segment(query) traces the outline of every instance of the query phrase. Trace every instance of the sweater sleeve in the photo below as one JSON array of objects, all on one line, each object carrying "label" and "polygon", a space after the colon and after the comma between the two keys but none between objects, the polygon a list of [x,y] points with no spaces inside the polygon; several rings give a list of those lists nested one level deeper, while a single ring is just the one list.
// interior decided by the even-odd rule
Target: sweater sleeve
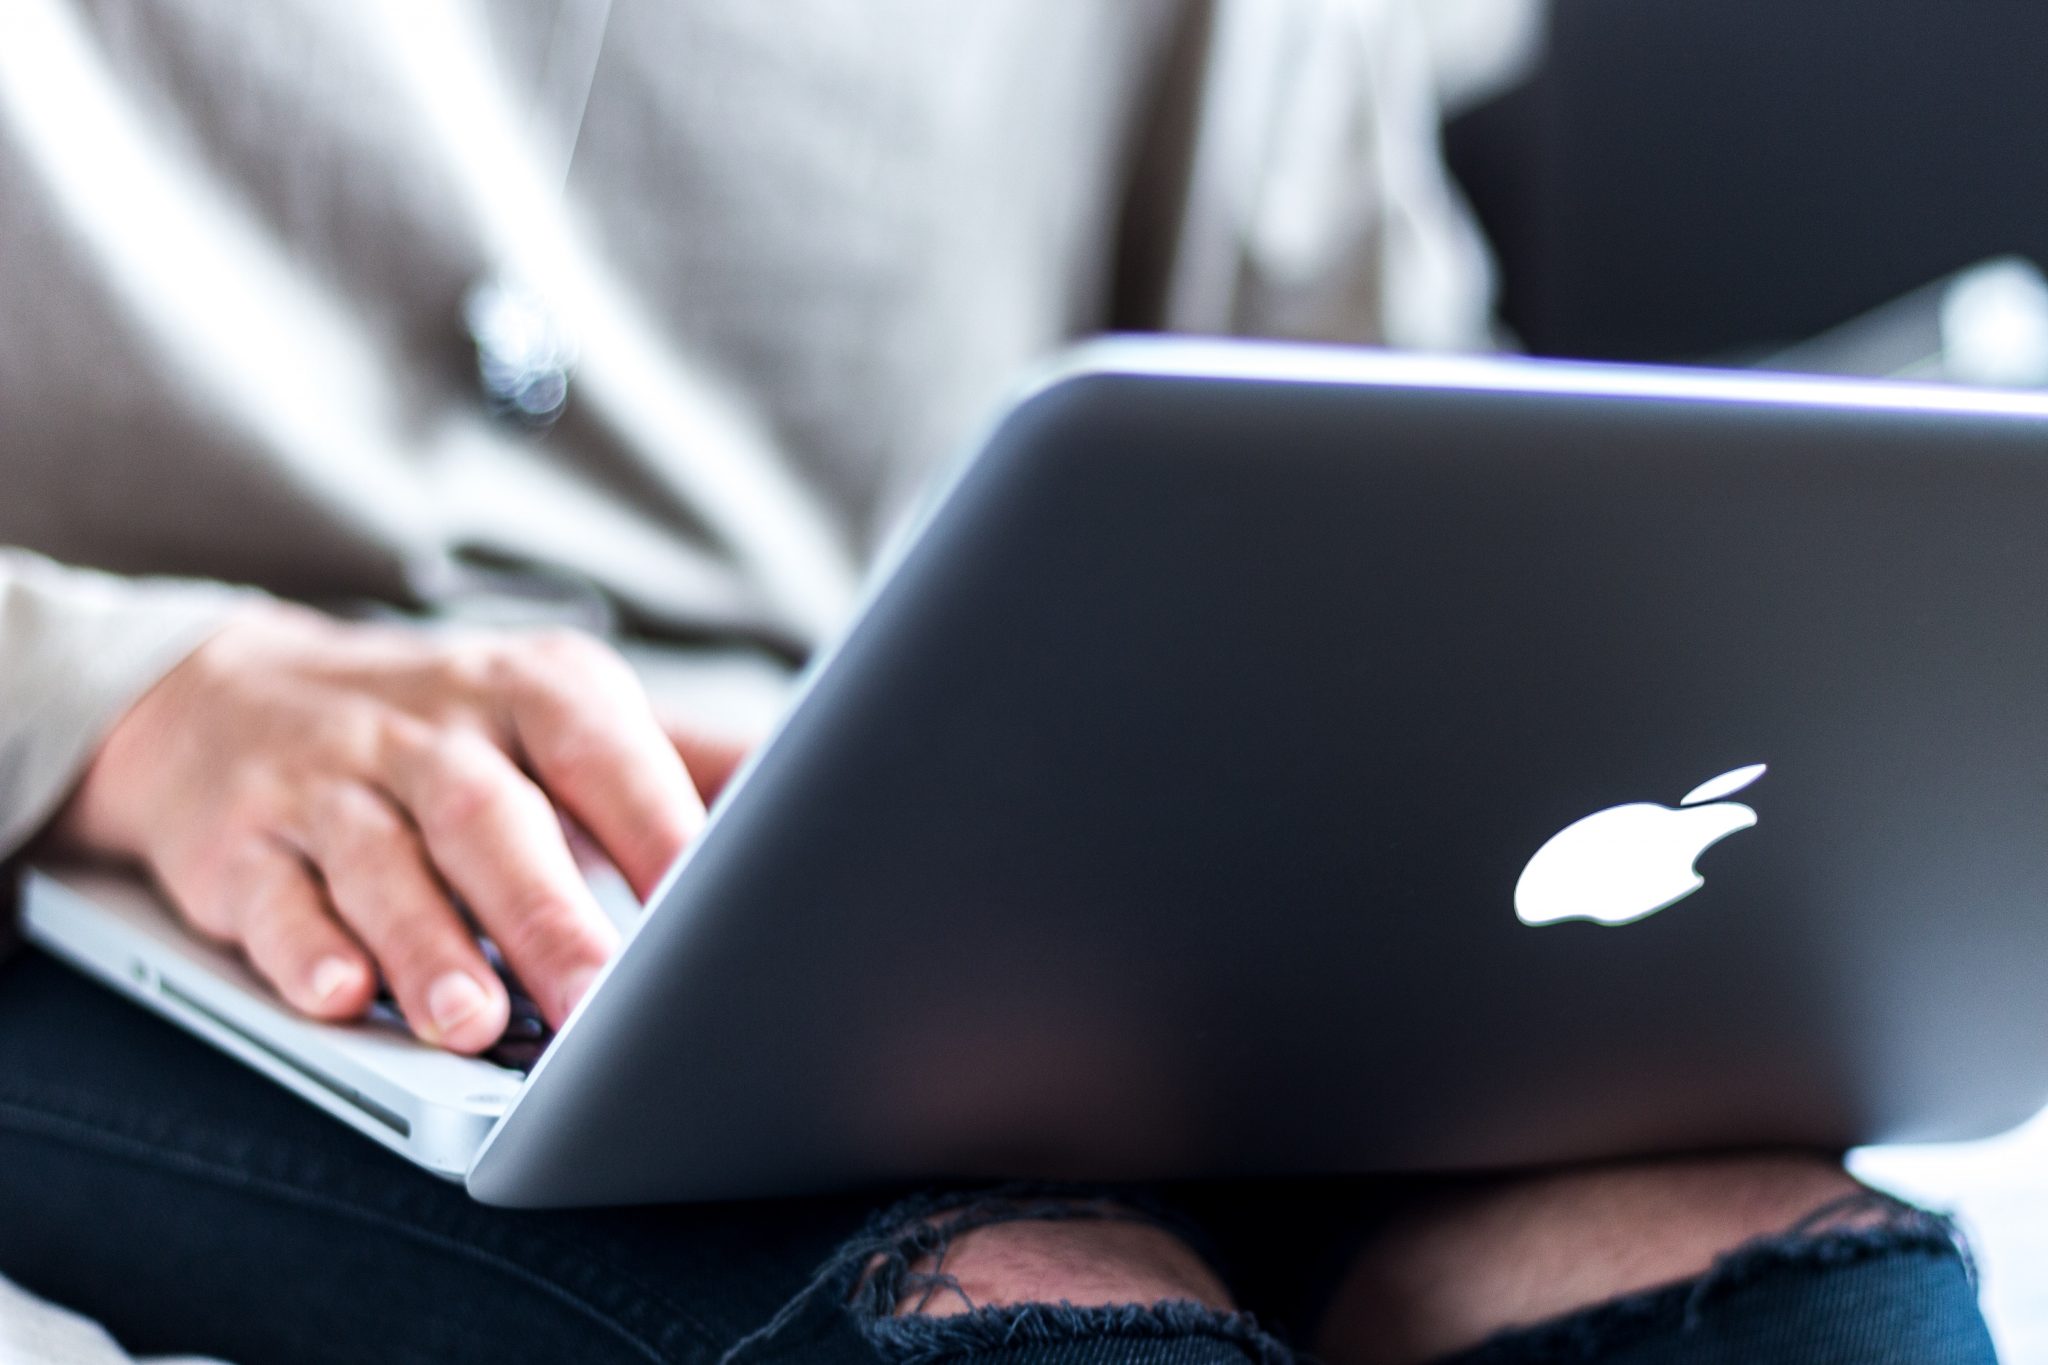
[{"label": "sweater sleeve", "polygon": [[18,850],[57,809],[110,729],[132,703],[223,624],[250,593],[215,583],[168,579],[130,579],[62,566],[23,551],[0,548],[0,861]]},{"label": "sweater sleeve", "polygon": [[101,1326],[37,1298],[0,1277],[0,1360],[13,1365],[222,1365],[213,1359],[188,1356],[131,1358]]},{"label": "sweater sleeve", "polygon": [[1496,276],[1490,252],[1440,153],[1440,131],[1446,111],[1511,78],[1532,59],[1544,12],[1542,0],[1217,0],[1208,57],[1196,94],[1197,126],[1164,293],[1163,320],[1166,331],[1241,334],[1431,350],[1491,349],[1499,343],[1492,318]]}]

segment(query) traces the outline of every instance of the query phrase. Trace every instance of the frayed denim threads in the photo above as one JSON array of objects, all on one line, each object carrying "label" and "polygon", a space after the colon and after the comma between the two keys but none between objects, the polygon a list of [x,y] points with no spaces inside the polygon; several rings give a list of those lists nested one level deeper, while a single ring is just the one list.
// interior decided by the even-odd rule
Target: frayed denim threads
[{"label": "frayed denim threads", "polygon": [[[1141,1196],[1035,1183],[1000,1186],[978,1194],[930,1193],[911,1197],[876,1215],[865,1229],[830,1258],[772,1322],[734,1346],[725,1359],[732,1365],[758,1358],[814,1316],[821,1301],[850,1318],[880,1359],[894,1365],[928,1365],[969,1358],[983,1365],[1294,1365],[1296,1356],[1248,1315],[1183,1300],[1081,1307],[1066,1303],[976,1305],[943,1266],[947,1249],[956,1238],[977,1228],[1024,1220],[1093,1219],[1146,1222],[1185,1238],[1192,1230]],[[932,1317],[918,1311],[946,1292],[960,1297],[965,1312]],[[909,1302],[913,1312],[897,1314]]]}]

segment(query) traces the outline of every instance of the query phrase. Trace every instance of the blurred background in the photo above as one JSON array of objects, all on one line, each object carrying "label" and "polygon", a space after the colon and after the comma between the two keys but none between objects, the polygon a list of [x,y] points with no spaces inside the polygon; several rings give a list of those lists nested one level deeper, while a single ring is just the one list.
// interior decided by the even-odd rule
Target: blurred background
[{"label": "blurred background", "polygon": [[1528,348],[1542,355],[1638,361],[1758,358],[1820,334],[1977,263],[2005,256],[2048,262],[2048,180],[2039,172],[2048,144],[2048,105],[2038,84],[2048,50],[2048,7],[2011,0],[1932,5],[1924,0],[1720,0],[1711,4],[1643,4],[1625,0],[1552,0],[1546,55],[1533,79],[1451,123],[1447,151],[1501,258],[1504,321]]}]

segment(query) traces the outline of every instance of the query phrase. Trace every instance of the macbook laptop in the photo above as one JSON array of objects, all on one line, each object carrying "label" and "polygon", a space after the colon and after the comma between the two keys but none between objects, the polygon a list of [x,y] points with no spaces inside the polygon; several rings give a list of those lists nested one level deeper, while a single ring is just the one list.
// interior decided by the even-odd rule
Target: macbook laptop
[{"label": "macbook laptop", "polygon": [[931,1176],[1159,1177],[1503,1166],[1679,1149],[1965,1138],[2013,1125],[2048,1096],[2048,399],[2009,393],[1247,344],[1117,339],[1080,350],[1011,405],[889,558],[862,609],[646,907],[619,905],[627,942],[562,1030],[476,1060],[432,1052],[383,1019],[340,1028],[296,1019],[236,963],[185,935],[145,889],[107,874],[48,868],[29,875],[25,924],[32,938],[488,1203],[541,1206],[760,1196]]}]

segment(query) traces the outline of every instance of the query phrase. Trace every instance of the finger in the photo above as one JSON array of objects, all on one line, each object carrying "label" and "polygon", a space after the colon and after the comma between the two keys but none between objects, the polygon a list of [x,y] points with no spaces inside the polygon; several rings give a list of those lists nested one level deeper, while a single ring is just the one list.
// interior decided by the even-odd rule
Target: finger
[{"label": "finger", "polygon": [[702,799],[708,804],[716,801],[754,746],[750,743],[699,733],[679,723],[665,721],[664,729],[672,745],[676,750]]},{"label": "finger", "polygon": [[502,1034],[510,1011],[504,985],[484,960],[475,939],[431,869],[415,830],[382,794],[356,783],[336,783],[319,790],[295,834],[325,882],[329,900],[341,920],[372,955],[407,1022],[421,1039],[460,1052],[482,1051]]},{"label": "finger", "polygon": [[232,913],[241,949],[253,967],[295,1008],[312,1017],[331,1020],[359,1017],[375,996],[375,972],[368,955],[336,919],[315,873],[295,851],[267,840],[252,844],[233,874]]},{"label": "finger", "polygon": [[411,731],[395,739],[387,767],[389,788],[415,821],[433,864],[497,944],[516,976],[551,1023],[559,1027],[616,946],[617,936],[576,867],[557,816],[543,792],[488,738],[471,730]]},{"label": "finger", "polygon": [[602,847],[639,896],[646,897],[704,822],[705,807],[677,750],[662,730],[644,693],[626,665],[603,646],[582,636],[550,636],[518,653],[507,698],[512,735],[544,789],[572,815]]},{"label": "finger", "polygon": [[198,863],[174,861],[159,869],[159,881],[189,924],[209,938],[238,948],[254,969],[293,1007],[311,1016],[329,1020],[357,1017],[367,1008],[375,994],[375,970],[368,956],[334,917],[316,875],[295,850],[253,830],[212,848]]}]

